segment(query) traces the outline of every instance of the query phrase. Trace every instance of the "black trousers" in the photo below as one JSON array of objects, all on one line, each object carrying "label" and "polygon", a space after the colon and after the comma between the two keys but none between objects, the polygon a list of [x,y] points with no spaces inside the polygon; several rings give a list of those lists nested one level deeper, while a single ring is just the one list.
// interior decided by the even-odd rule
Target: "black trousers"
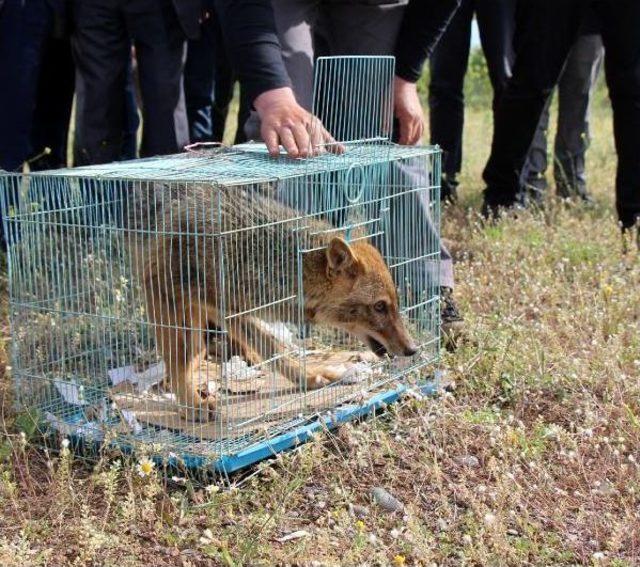
[{"label": "black trousers", "polygon": [[[20,0],[6,0],[0,11],[0,169],[15,171],[22,169],[24,161],[33,156],[33,151],[31,135],[34,122],[34,112],[38,95],[38,84],[44,47],[51,32],[55,14],[47,0],[33,0],[27,4]],[[51,92],[57,89],[49,85]],[[56,82],[55,86],[60,87],[60,83]]]},{"label": "black trousers", "polygon": [[482,48],[486,58],[490,79],[494,93],[494,110],[510,74],[510,64],[513,58],[512,43],[514,20],[515,0],[462,0],[460,7],[453,17],[437,46],[430,60],[430,68],[431,80],[429,88],[429,97],[431,142],[440,145],[443,150],[442,172],[451,177],[460,172],[462,159],[462,145],[464,114],[464,97],[463,93],[464,79],[467,69],[471,36],[471,27],[474,14],[477,18]]},{"label": "black trousers", "polygon": [[510,205],[516,201],[520,174],[543,109],[557,82],[567,57],[577,37],[582,20],[590,5],[595,10],[600,21],[605,54],[605,73],[613,110],[614,132],[618,161],[616,180],[616,206],[621,223],[627,227],[632,225],[640,210],[640,2],[633,0],[519,0],[516,19],[516,57],[512,77],[503,94],[495,116],[495,125],[491,154],[483,175],[486,184],[485,199],[489,205]]},{"label": "black trousers", "polygon": [[76,153],[78,164],[103,163],[118,160],[122,154],[126,107],[124,95],[132,42],[135,47],[142,102],[143,132],[140,154],[144,156],[174,153],[188,140],[185,112],[180,110],[183,60],[185,37],[171,0],[75,0],[73,7],[75,28],[72,40],[78,80],[82,95],[78,101],[76,135]]},{"label": "black trousers", "polygon": [[[29,163],[30,171],[60,168],[67,166],[67,144],[69,124],[71,114],[75,83],[75,73],[69,37],[49,37],[45,43],[41,62],[31,136],[31,154]],[[57,85],[52,90],[51,85]]]},{"label": "black trousers", "polygon": [[[230,104],[233,98],[236,79],[225,49],[222,32],[212,1],[207,3],[207,18],[201,23],[201,38],[188,40],[187,57],[184,70],[184,88],[187,114],[191,142],[222,142]],[[237,133],[243,132],[241,127]]]}]

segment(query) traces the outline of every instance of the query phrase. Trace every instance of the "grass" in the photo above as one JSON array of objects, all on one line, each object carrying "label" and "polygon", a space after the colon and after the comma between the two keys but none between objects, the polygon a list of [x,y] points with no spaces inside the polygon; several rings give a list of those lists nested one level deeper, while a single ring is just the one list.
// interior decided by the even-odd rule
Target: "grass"
[{"label": "grass", "polygon": [[[597,203],[591,209],[549,201],[546,210],[485,227],[478,217],[481,171],[489,150],[491,113],[474,104],[467,114],[463,183],[459,202],[444,211],[444,234],[453,241],[457,259],[457,297],[468,324],[468,339],[455,353],[444,354],[443,364],[456,387],[437,400],[408,399],[384,416],[339,430],[259,468],[238,487],[220,491],[179,478],[167,479],[157,471],[141,477],[135,462],[103,460],[91,467],[65,450],[53,456],[32,449],[28,436],[21,437],[8,405],[12,393],[6,379],[2,383],[4,438],[0,451],[0,565],[200,566],[208,565],[607,565],[620,567],[640,565],[640,379],[640,264],[636,253],[624,257],[613,211],[615,163],[610,113],[603,94],[599,92],[593,114],[594,141],[588,155],[589,181]],[[405,513],[388,514],[370,500],[370,488],[382,486],[405,504]],[[299,537],[279,542],[283,536],[296,532]]]}]

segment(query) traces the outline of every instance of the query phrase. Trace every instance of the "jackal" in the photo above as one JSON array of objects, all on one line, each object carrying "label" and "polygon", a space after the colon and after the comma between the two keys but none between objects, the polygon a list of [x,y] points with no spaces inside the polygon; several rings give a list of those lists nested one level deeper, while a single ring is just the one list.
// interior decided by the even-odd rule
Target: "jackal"
[{"label": "jackal", "polygon": [[[133,192],[135,203],[131,203],[133,258],[144,295],[148,316],[155,329],[157,346],[166,366],[169,386],[186,409],[205,420],[216,405],[215,395],[200,386],[196,370],[206,350],[205,331],[210,324],[226,330],[230,339],[250,365],[273,359],[276,369],[294,383],[310,389],[321,387],[339,378],[331,367],[309,372],[295,359],[285,354],[283,345],[265,329],[261,321],[301,321],[341,329],[359,338],[378,356],[391,355],[412,356],[417,350],[400,317],[396,287],[380,253],[374,246],[361,239],[349,245],[327,221],[302,214],[275,201],[264,188],[219,187],[210,185],[157,185]],[[305,301],[297,300],[301,292]]]}]

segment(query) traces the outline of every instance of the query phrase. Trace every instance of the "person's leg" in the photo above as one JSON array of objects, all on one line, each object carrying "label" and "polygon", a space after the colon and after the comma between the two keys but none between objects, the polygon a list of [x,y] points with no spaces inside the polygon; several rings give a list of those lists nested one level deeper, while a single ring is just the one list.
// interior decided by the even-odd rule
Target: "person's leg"
[{"label": "person's leg", "polygon": [[240,86],[240,98],[237,122],[236,134],[234,139],[234,143],[237,144],[243,143],[247,141],[247,137],[245,132],[245,128],[241,126],[247,123],[251,114],[251,104],[248,100],[241,85]]},{"label": "person's leg", "polygon": [[36,0],[26,3],[20,0],[6,0],[0,12],[0,168],[9,171],[20,170],[32,151],[30,142],[33,120],[33,110],[35,106],[43,44],[50,30],[52,15],[51,9],[45,0]]},{"label": "person's leg", "polygon": [[591,96],[597,79],[604,53],[601,36],[597,33],[579,36],[569,55],[558,86],[558,125],[554,153],[554,175],[558,196],[567,198],[574,195],[584,199],[588,199],[585,170],[585,153],[590,141],[589,122],[589,109]]},{"label": "person's leg", "polygon": [[[233,99],[236,77],[228,57],[219,20],[214,16],[215,55],[214,74],[214,83],[212,117],[213,140],[222,141],[224,137],[225,127],[230,105]],[[248,107],[241,94],[240,106],[238,116],[238,124],[244,124],[248,117]],[[237,128],[235,144],[244,141],[244,128]]]},{"label": "person's leg", "polygon": [[[515,59],[514,42],[516,7],[516,0],[477,0],[473,2],[476,14],[482,48],[486,59],[489,76],[493,90],[493,108],[494,114],[511,72],[511,68]],[[540,201],[546,188],[546,180],[544,174],[547,167],[547,148],[546,131],[549,121],[548,105],[544,110],[522,173],[522,181],[524,189],[535,197],[536,201]]]},{"label": "person's leg", "polygon": [[544,107],[523,167],[520,178],[520,182],[523,193],[532,198],[534,202],[541,204],[548,186],[546,175],[545,176],[548,165],[547,151],[547,140],[550,118],[550,109],[552,97],[549,97]]},{"label": "person's leg", "polygon": [[[38,84],[38,92],[34,115],[31,139],[31,156],[29,160],[29,168],[33,171],[65,167],[67,162],[67,143],[75,83],[75,71],[69,38],[49,37],[45,46]],[[56,89],[50,86],[56,84]]]},{"label": "person's leg", "polygon": [[140,124],[140,119],[138,113],[138,108],[134,78],[134,73],[132,57],[129,57],[126,70],[126,79],[123,104],[124,104],[124,118],[123,141],[121,157],[122,160],[135,159],[137,155],[137,135]]},{"label": "person's leg", "polygon": [[185,111],[180,107],[183,90],[182,77],[185,38],[171,0],[130,0],[125,6],[126,23],[135,45],[142,98],[143,132],[140,154],[144,156],[169,154],[180,151],[188,142],[188,128]]},{"label": "person's leg", "polygon": [[106,163],[118,160],[121,154],[124,119],[122,104],[128,58],[130,57],[130,43],[118,2],[107,0],[78,0],[73,4],[74,32],[72,39],[73,52],[76,65],[76,116],[74,154],[74,165]]},{"label": "person's leg", "polygon": [[214,84],[214,68],[216,63],[215,16],[210,8],[207,19],[201,23],[201,36],[197,39],[190,39],[187,43],[187,54],[184,69],[184,90],[188,123],[189,123],[190,142],[207,142],[217,140],[214,136],[212,122],[213,118],[212,99]]},{"label": "person's leg", "polygon": [[[392,257],[422,258],[425,254],[423,242],[437,242],[440,250],[440,262],[434,266],[430,258],[416,263],[414,275],[416,281],[424,281],[426,288],[440,288],[442,299],[441,311],[442,331],[449,345],[455,345],[454,336],[461,331],[463,320],[452,297],[454,282],[453,260],[448,250],[442,243],[439,232],[434,225],[433,209],[428,192],[411,190],[411,188],[430,186],[437,181],[432,178],[433,171],[427,171],[417,163],[395,163],[390,172],[392,193],[389,214],[389,233],[395,236],[388,243],[386,252]],[[396,38],[402,19],[405,3],[399,2],[384,7],[367,5],[334,5],[328,14],[328,28],[332,31],[328,36],[330,54],[335,55],[386,55],[394,52]]]},{"label": "person's leg", "polygon": [[511,68],[514,58],[513,40],[515,24],[515,16],[516,0],[477,0],[471,3],[475,9],[482,48],[486,59],[488,72],[494,93],[493,104],[494,111],[511,74]]},{"label": "person's leg", "polygon": [[516,16],[516,56],[512,77],[508,82],[496,109],[494,131],[491,154],[483,174],[486,184],[484,214],[495,214],[500,206],[513,206],[518,198],[521,173],[542,113],[558,79],[567,56],[577,36],[580,22],[588,5],[581,0],[520,0]]},{"label": "person's leg", "polygon": [[460,7],[452,19],[434,51],[430,61],[429,103],[431,143],[440,145],[443,151],[442,174],[442,199],[455,198],[458,183],[457,177],[461,169],[464,116],[464,98],[463,89],[469,54],[473,11],[473,0],[463,0]]},{"label": "person's leg", "polygon": [[615,142],[618,156],[618,166],[616,178],[616,207],[622,227],[627,229],[640,221],[640,43],[638,33],[640,29],[640,3],[635,0],[598,0],[595,4],[600,18],[605,54],[605,74],[612,104]]}]

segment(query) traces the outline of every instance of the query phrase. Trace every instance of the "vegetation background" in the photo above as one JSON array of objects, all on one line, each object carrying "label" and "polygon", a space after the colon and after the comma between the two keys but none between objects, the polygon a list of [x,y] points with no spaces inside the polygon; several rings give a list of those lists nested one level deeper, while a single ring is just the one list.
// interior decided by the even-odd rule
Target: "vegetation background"
[{"label": "vegetation background", "polygon": [[[619,567],[640,565],[640,261],[635,251],[624,256],[613,210],[615,166],[610,107],[604,86],[599,83],[592,111],[593,142],[588,154],[589,181],[596,203],[591,207],[557,201],[551,191],[545,209],[488,226],[479,219],[482,168],[488,155],[492,128],[491,93],[483,57],[477,49],[472,55],[465,88],[467,103],[464,168],[459,203],[444,208],[443,234],[450,240],[457,259],[457,297],[468,324],[468,338],[455,353],[444,353],[442,363],[452,383],[451,391],[434,400],[406,400],[384,415],[330,434],[255,469],[253,477],[235,478],[231,490],[164,476],[144,462],[104,460],[88,465],[65,449],[55,455],[32,448],[34,430],[12,411],[10,378],[1,378],[0,501],[0,563],[4,567],[40,565],[150,566],[259,565],[606,565]],[[370,488],[382,486],[405,504],[405,513],[387,513],[371,502]],[[6,291],[3,286],[3,337],[7,342]],[[426,76],[419,86],[426,95]]]}]

